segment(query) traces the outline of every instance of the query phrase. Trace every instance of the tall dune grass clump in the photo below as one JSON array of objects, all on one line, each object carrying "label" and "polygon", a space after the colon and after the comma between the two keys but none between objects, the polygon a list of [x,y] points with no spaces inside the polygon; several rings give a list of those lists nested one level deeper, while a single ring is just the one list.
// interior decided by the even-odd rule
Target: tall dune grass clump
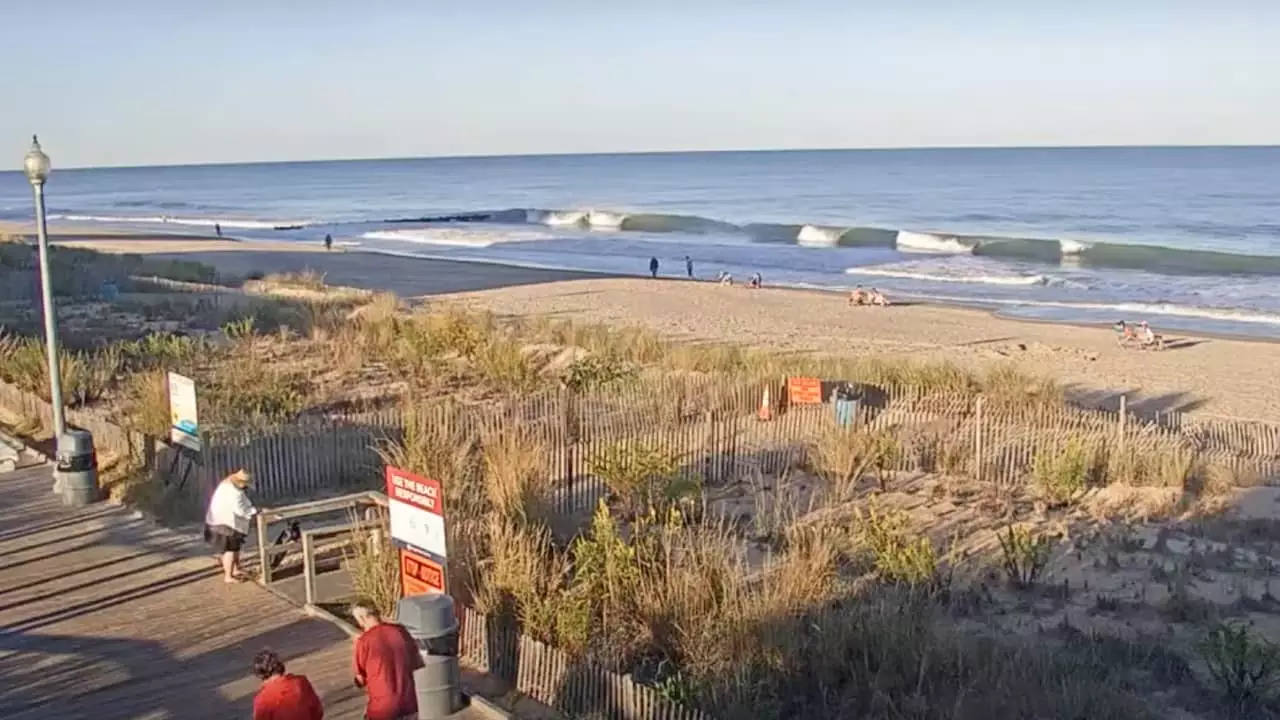
[{"label": "tall dune grass clump", "polygon": [[902,456],[902,448],[891,428],[873,429],[865,426],[860,428],[831,428],[819,435],[812,443],[809,449],[809,461],[813,468],[830,483],[831,491],[838,502],[848,501],[857,495],[859,483],[866,474],[874,470],[883,487],[886,473],[895,468]]},{"label": "tall dune grass clump", "polygon": [[1096,450],[1077,438],[1070,438],[1062,448],[1042,448],[1035,456],[1033,475],[1035,483],[1047,501],[1056,506],[1066,505],[1076,501],[1089,484],[1095,470]]},{"label": "tall dune grass clump", "polygon": [[349,570],[353,589],[358,597],[369,600],[385,617],[394,618],[401,593],[399,552],[391,540],[386,511],[379,509],[368,516],[354,511],[349,514],[353,530],[350,543],[343,546],[344,559]]},{"label": "tall dune grass clump", "polygon": [[[124,369],[125,357],[118,347],[109,346],[93,351],[80,351],[58,350],[59,372],[64,399],[70,407],[82,407],[98,401],[107,396],[116,385],[117,377]],[[0,333],[0,378],[49,402],[49,375],[45,345],[40,338],[22,338]]]}]

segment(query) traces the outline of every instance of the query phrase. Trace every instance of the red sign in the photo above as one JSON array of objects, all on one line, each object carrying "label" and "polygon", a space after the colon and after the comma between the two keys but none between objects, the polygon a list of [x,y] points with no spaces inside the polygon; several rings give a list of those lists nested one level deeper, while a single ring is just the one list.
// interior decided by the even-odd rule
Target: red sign
[{"label": "red sign", "polygon": [[443,516],[443,499],[440,481],[420,477],[399,469],[387,466],[385,470],[386,492],[389,500],[404,503],[430,513]]},{"label": "red sign", "polygon": [[407,550],[400,550],[402,591],[404,597],[427,594],[442,594],[446,592],[445,571],[441,565],[430,559]]},{"label": "red sign", "polygon": [[788,404],[796,405],[823,404],[821,382],[820,378],[796,377],[788,377],[787,382],[787,388]]}]

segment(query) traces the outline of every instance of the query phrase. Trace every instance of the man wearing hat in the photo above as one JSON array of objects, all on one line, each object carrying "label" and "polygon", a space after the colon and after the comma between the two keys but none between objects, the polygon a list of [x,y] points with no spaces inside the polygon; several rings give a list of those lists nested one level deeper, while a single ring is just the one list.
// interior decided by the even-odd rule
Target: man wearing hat
[{"label": "man wearing hat", "polygon": [[257,512],[248,497],[246,490],[252,479],[248,472],[242,469],[224,478],[219,484],[212,495],[205,517],[204,537],[214,548],[219,557],[224,574],[224,581],[228,583],[242,582],[245,578],[240,572],[239,561],[240,552],[249,530],[250,523]]}]

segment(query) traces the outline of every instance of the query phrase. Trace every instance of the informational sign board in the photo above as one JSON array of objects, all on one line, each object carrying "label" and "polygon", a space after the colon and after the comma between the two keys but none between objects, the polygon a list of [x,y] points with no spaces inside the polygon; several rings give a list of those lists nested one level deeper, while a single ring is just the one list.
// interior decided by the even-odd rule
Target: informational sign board
[{"label": "informational sign board", "polygon": [[202,446],[199,431],[196,390],[194,381],[190,378],[171,372],[167,374],[167,381],[170,415],[170,442],[200,453]]},{"label": "informational sign board", "polygon": [[789,405],[811,405],[823,403],[822,384],[820,378],[802,377],[787,377],[787,396]]},{"label": "informational sign board", "polygon": [[446,576],[444,567],[430,558],[402,548],[400,554],[402,593],[405,597],[416,595],[433,594],[442,594],[446,592]]},{"label": "informational sign board", "polygon": [[414,475],[400,469],[388,466],[385,471],[386,490],[392,539],[422,554],[435,557],[442,563],[447,560],[447,549],[442,490],[438,481]]}]

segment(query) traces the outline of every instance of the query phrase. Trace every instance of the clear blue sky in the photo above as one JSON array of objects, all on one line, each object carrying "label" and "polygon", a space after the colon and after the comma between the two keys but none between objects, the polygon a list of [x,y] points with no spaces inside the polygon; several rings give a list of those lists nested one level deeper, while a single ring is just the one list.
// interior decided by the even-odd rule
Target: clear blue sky
[{"label": "clear blue sky", "polygon": [[0,168],[17,167],[31,132],[39,132],[57,166],[124,165],[359,157],[753,148],[1144,144],[1280,144],[1280,4],[1273,1],[1079,0],[1068,2],[782,0],[651,0],[634,2],[542,0],[219,0],[202,4],[185,0],[0,0],[5,67],[1,73]]}]

